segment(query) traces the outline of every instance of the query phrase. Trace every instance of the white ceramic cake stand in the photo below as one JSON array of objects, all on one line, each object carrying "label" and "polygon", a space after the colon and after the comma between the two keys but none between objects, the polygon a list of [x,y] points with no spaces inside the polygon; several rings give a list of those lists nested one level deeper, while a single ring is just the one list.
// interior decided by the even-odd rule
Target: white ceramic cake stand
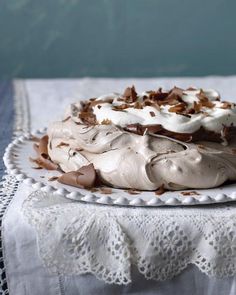
[{"label": "white ceramic cake stand", "polygon": [[67,198],[79,201],[109,205],[132,206],[169,206],[192,205],[198,205],[220,203],[234,201],[236,200],[236,184],[232,184],[221,186],[220,188],[199,190],[193,190],[200,194],[198,195],[185,196],[181,194],[181,191],[167,192],[159,196],[155,195],[155,193],[146,191],[136,195],[132,195],[121,189],[112,189],[112,194],[92,193],[88,190],[77,188],[72,186],[61,184],[56,181],[48,181],[49,177],[61,175],[58,171],[49,171],[42,169],[33,169],[28,157],[35,157],[36,155],[33,149],[33,142],[30,138],[33,136],[41,137],[45,134],[45,130],[40,130],[29,134],[25,134],[17,138],[7,146],[3,159],[6,166],[10,174],[15,175],[18,180],[22,180],[24,183],[42,191],[62,195]]}]

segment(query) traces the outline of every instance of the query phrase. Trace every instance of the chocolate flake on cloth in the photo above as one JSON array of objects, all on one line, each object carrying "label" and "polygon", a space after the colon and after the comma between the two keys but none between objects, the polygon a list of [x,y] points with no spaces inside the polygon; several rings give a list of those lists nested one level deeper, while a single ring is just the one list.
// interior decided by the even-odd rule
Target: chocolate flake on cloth
[{"label": "chocolate flake on cloth", "polygon": [[68,185],[69,185],[81,188],[90,188],[94,187],[95,182],[96,178],[96,172],[94,168],[93,164],[90,164],[86,166],[83,166],[79,169],[77,171],[73,171],[62,174],[58,179],[58,182]]},{"label": "chocolate flake on cloth", "polygon": [[[57,164],[53,163],[50,159],[49,154],[48,156],[48,151],[47,147],[48,143],[48,136],[46,135],[40,139],[38,146],[37,144],[34,144],[33,146],[38,155],[39,156],[35,159],[34,159],[30,157],[30,161],[38,165],[38,169],[43,168],[47,169],[48,170],[57,170],[58,166]],[[34,168],[36,168],[35,166]]]}]

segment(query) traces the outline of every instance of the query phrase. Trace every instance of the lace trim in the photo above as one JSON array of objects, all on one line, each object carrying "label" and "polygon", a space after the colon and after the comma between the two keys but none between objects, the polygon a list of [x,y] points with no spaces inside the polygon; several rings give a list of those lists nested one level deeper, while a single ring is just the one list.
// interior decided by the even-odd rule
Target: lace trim
[{"label": "lace trim", "polygon": [[[9,291],[7,281],[7,274],[4,261],[4,252],[3,229],[2,225],[3,223],[4,215],[19,186],[19,181],[17,181],[15,177],[10,175],[4,175],[0,184],[0,290],[1,294],[9,294]],[[30,130],[29,109],[28,99],[24,84],[24,82],[20,80],[13,81],[14,93],[14,107],[15,113],[14,118],[13,139],[17,136],[24,132],[28,132]]]},{"label": "lace trim", "polygon": [[2,293],[0,294],[9,294],[9,292],[7,284],[6,271],[4,261],[4,247],[2,239],[3,235],[2,236],[3,230],[2,225],[3,217],[18,187],[19,181],[18,182],[14,176],[12,176],[8,175],[3,177],[3,179],[0,183],[0,289]]},{"label": "lace trim", "polygon": [[35,227],[38,238],[39,252],[45,266],[53,273],[77,275],[87,273],[91,273],[107,283],[126,284],[132,281],[131,274],[131,264],[136,265],[138,269],[146,278],[161,281],[169,279],[178,274],[190,264],[194,264],[203,272],[210,276],[222,277],[236,275],[236,224],[235,205],[228,206],[224,205],[209,208],[163,209],[150,209],[134,208],[125,209],[101,206],[81,204],[38,191],[32,193],[25,202],[23,206],[23,211],[29,222]]}]

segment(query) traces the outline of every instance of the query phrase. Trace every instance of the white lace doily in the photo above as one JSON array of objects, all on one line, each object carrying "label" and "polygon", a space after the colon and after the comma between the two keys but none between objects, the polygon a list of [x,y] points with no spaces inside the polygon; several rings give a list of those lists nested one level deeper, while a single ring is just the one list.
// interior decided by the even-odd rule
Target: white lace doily
[{"label": "white lace doily", "polygon": [[228,276],[236,274],[236,223],[235,204],[200,208],[118,208],[95,205],[83,204],[69,200],[65,198],[36,191],[31,194],[24,203],[23,211],[29,222],[35,227],[37,234],[39,251],[44,264],[52,273],[69,274],[78,274],[91,273],[108,283],[125,284],[131,282],[131,265],[136,265],[139,271],[148,279],[163,280],[171,278],[179,273],[190,264],[195,264],[203,272],[211,276]]}]

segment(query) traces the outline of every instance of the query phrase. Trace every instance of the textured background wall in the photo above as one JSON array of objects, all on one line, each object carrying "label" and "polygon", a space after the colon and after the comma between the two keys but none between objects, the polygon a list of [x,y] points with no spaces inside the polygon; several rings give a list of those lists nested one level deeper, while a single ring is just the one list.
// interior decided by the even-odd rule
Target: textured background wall
[{"label": "textured background wall", "polygon": [[236,74],[236,0],[230,0],[68,0],[42,0],[38,1],[22,0],[1,0],[0,5],[0,78],[19,77],[67,77],[90,76],[161,76],[227,74]]}]

